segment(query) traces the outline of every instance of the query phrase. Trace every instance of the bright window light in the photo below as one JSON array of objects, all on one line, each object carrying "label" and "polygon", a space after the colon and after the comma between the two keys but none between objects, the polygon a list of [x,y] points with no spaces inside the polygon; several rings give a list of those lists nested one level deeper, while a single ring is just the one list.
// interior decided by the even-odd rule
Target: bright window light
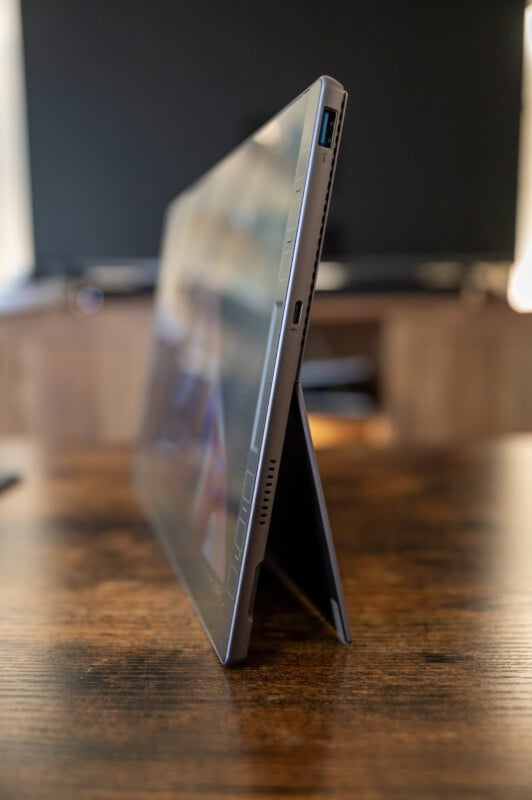
[{"label": "bright window light", "polygon": [[532,306],[532,4],[530,0],[525,10],[523,61],[522,108],[520,140],[517,210],[515,256],[515,262],[511,272],[508,289],[508,301],[515,310],[521,312],[532,312]]},{"label": "bright window light", "polygon": [[27,130],[26,120],[20,0],[0,0],[0,291],[10,287],[28,275],[32,268],[34,260],[29,177]]}]

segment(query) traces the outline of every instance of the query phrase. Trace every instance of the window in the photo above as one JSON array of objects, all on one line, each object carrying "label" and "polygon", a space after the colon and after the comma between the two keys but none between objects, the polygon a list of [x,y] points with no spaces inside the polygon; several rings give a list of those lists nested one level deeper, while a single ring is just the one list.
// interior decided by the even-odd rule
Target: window
[{"label": "window", "polygon": [[10,288],[31,273],[34,260],[30,192],[29,168],[21,23],[20,0],[0,0],[0,291]]}]

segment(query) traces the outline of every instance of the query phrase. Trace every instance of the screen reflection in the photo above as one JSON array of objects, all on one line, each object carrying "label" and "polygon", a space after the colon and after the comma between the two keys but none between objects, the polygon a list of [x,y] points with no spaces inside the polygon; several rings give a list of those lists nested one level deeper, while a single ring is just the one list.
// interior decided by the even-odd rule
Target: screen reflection
[{"label": "screen reflection", "polygon": [[304,136],[307,103],[304,95],[235,151],[170,206],[166,222],[155,318],[155,334],[149,390],[141,437],[143,494],[148,496],[153,517],[168,552],[180,562],[200,561],[209,572],[212,583],[224,585],[235,544],[235,532],[248,513],[243,487],[260,444],[268,393],[273,373],[292,254],[290,230],[297,225],[302,193],[293,192],[299,175],[309,158]]}]

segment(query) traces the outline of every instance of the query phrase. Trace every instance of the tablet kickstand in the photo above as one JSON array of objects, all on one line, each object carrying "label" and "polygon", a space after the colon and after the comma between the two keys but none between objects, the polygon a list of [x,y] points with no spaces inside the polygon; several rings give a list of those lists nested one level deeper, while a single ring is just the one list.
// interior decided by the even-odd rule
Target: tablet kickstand
[{"label": "tablet kickstand", "polygon": [[297,382],[294,388],[286,432],[268,538],[266,556],[273,565],[320,613],[336,630],[340,640],[345,643],[351,640],[338,566],[314,449],[311,437],[301,383]]}]

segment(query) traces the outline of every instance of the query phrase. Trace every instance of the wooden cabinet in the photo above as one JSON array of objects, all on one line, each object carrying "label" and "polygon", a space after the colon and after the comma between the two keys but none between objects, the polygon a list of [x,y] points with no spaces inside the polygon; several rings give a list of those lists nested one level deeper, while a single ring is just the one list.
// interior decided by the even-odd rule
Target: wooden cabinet
[{"label": "wooden cabinet", "polygon": [[[435,442],[491,436],[502,433],[532,430],[532,316],[514,314],[504,303],[470,304],[453,297],[354,295],[323,294],[316,296],[307,353],[312,356],[364,354],[375,360],[378,390],[378,416],[398,440]],[[138,428],[150,339],[152,302],[148,299],[107,301],[98,313],[85,315],[68,303],[50,310],[0,316],[0,435],[29,434],[52,440],[132,441]],[[367,421],[370,430],[375,430],[374,420]]]},{"label": "wooden cabinet", "polygon": [[393,434],[398,440],[436,442],[477,438],[532,429],[532,315],[517,315],[505,303],[493,301],[481,302],[453,297],[409,296],[369,296],[331,295],[318,298],[313,319],[314,326],[341,343],[342,353],[373,353],[378,377],[380,409],[389,420]]},{"label": "wooden cabinet", "polygon": [[0,435],[30,434],[49,440],[116,441],[131,441],[138,427],[150,335],[151,302],[127,300],[106,303],[98,313],[85,315],[68,305],[51,310],[0,317]]}]

